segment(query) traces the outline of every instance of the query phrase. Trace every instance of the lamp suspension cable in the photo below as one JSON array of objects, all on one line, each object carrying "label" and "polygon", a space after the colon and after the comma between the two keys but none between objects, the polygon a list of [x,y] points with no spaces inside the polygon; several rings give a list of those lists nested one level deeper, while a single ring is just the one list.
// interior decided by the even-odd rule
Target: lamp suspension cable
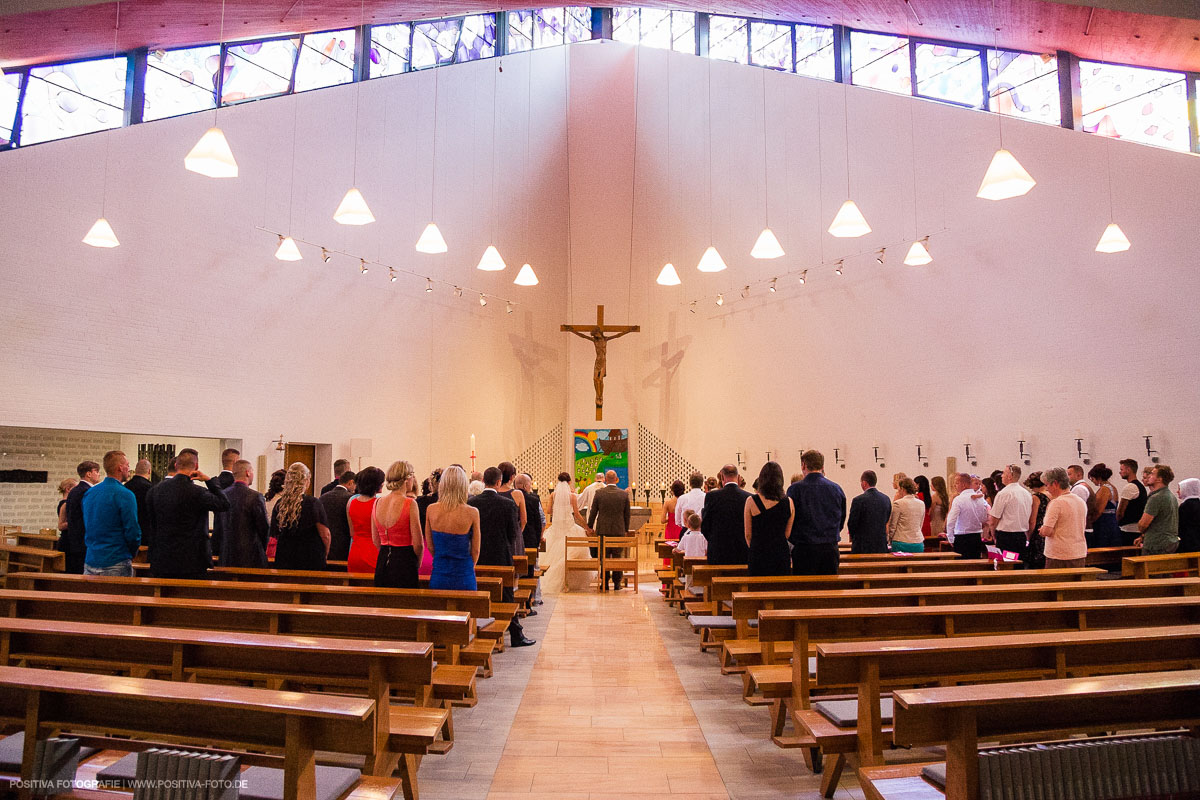
[{"label": "lamp suspension cable", "polygon": [[[119,241],[106,217],[107,177],[108,177],[112,134],[104,136],[104,157],[102,177],[101,214],[85,235],[81,242],[99,248],[111,248],[119,246]],[[118,40],[120,20],[120,0],[116,4],[113,42],[112,59],[116,60],[119,44]]]}]

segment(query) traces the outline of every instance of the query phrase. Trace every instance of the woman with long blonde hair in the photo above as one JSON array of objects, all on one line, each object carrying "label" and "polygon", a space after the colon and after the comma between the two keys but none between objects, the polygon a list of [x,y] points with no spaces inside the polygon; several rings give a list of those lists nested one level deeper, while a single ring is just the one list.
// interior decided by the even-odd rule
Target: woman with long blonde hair
[{"label": "woman with long blonde hair", "polygon": [[430,505],[426,513],[425,534],[425,546],[433,552],[433,563],[429,586],[431,589],[476,590],[477,586],[474,569],[480,555],[480,518],[478,509],[467,504],[468,479],[462,467],[452,466],[443,470],[438,487],[438,501]]},{"label": "woman with long blonde hair", "polygon": [[311,483],[311,473],[303,463],[297,462],[288,467],[281,492],[272,513],[270,537],[276,540],[274,568],[296,570],[325,570],[331,538],[323,505],[306,492]]},{"label": "woman with long blonde hair", "polygon": [[403,588],[418,588],[418,567],[423,549],[419,515],[414,498],[409,493],[415,493],[416,477],[411,463],[401,460],[393,463],[386,472],[386,486],[388,494],[377,500],[373,506],[371,522],[372,541],[379,550],[375,571],[374,584],[380,587]]}]

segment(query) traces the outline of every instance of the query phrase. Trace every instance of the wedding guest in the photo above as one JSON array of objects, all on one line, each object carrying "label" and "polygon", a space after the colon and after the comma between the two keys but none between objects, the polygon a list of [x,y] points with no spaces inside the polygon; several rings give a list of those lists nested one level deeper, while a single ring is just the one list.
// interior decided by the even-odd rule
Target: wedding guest
[{"label": "wedding guest", "polygon": [[[150,524],[149,553],[152,576],[158,578],[204,578],[212,565],[212,554],[208,531],[209,512],[220,513],[229,510],[229,502],[221,490],[215,478],[210,478],[200,470],[196,451],[184,448],[176,458],[176,475],[161,482],[148,494],[148,517]],[[203,487],[192,481],[204,481]]]},{"label": "wedding guest", "polygon": [[777,462],[768,461],[761,469],[755,484],[757,491],[744,502],[744,535],[748,550],[749,575],[754,576],[779,576],[791,574],[791,557],[788,542],[795,515],[792,502],[785,494],[782,468]]},{"label": "wedding guest", "polygon": [[932,503],[930,510],[930,527],[929,536],[942,537],[946,531],[946,520],[950,503],[950,496],[945,479],[938,474],[931,479]]},{"label": "wedding guest", "polygon": [[1001,478],[1004,488],[998,492],[989,512],[988,525],[997,547],[1002,551],[1017,553],[1022,561],[1026,561],[1026,552],[1028,541],[1028,530],[1031,517],[1033,497],[1031,493],[1019,483],[1023,471],[1019,465],[1011,464],[1005,467]]},{"label": "wedding guest", "polygon": [[913,553],[924,553],[924,536],[920,529],[925,513],[924,503],[916,496],[918,489],[914,480],[906,478],[900,481],[899,490],[902,496],[891,504],[891,510],[887,524],[888,549],[892,552]]},{"label": "wedding guest", "polygon": [[702,531],[708,540],[708,564],[748,564],[745,507],[751,495],[738,486],[738,468],[731,464],[725,464],[718,473],[723,485],[721,489],[706,494],[702,513]]},{"label": "wedding guest", "polygon": [[894,493],[892,499],[893,502],[903,496],[900,490],[900,482],[908,477],[904,472],[898,472],[893,475],[892,487]]},{"label": "wedding guest", "polygon": [[1045,491],[1045,485],[1041,477],[1041,472],[1034,472],[1026,480],[1024,484],[1031,492],[1031,512],[1027,537],[1026,562],[1027,568],[1038,569],[1044,568],[1045,558],[1044,552],[1045,542],[1039,531],[1043,525],[1050,498]]},{"label": "wedding guest", "polygon": [[348,502],[355,492],[355,472],[345,470],[334,487],[322,493],[319,498],[325,510],[327,523],[331,533],[331,542],[328,561],[347,561],[351,542],[351,536],[347,511]]},{"label": "wedding guest", "polygon": [[861,494],[855,497],[851,502],[847,523],[848,534],[850,538],[852,554],[888,553],[888,524],[892,509],[892,501],[882,492],[877,489],[877,474],[872,470],[865,470],[860,477]]},{"label": "wedding guest", "polygon": [[1121,533],[1117,518],[1118,500],[1118,492],[1109,481],[1113,473],[1104,463],[1098,463],[1089,470],[1088,477],[1095,490],[1093,501],[1089,508],[1088,527],[1092,529],[1092,534],[1088,547],[1115,547],[1121,545]]},{"label": "wedding guest", "polygon": [[379,587],[404,588],[414,589],[419,587],[418,569],[424,548],[418,509],[409,491],[415,488],[416,480],[415,471],[409,462],[400,460],[393,463],[386,473],[387,494],[377,500],[373,508],[371,520],[371,537],[378,554],[373,583]]},{"label": "wedding guest", "polygon": [[[480,533],[478,563],[483,565],[512,567],[512,554],[522,540],[518,523],[518,510],[513,500],[500,494],[501,471],[496,467],[489,467],[483,471],[485,489],[481,494],[469,500],[469,504],[478,510],[478,525]],[[521,647],[535,644],[534,640],[525,637],[518,616],[514,615],[508,627],[511,647]],[[502,591],[502,603],[512,603],[514,598],[514,588],[506,586]],[[435,572],[436,568],[437,550],[435,545]]]},{"label": "wedding guest", "polygon": [[1200,552],[1200,479],[1190,478],[1179,481],[1178,496],[1180,500],[1179,509],[1179,546],[1177,552]]},{"label": "wedding guest", "polygon": [[485,486],[484,482],[481,480],[471,480],[468,486],[468,497],[474,497],[479,495],[484,490]]},{"label": "wedding guest", "polygon": [[422,495],[417,500],[422,530],[424,530],[427,510],[429,506],[438,501],[439,497],[438,491],[438,485],[442,472],[441,468],[435,468],[422,485]]},{"label": "wedding guest", "polygon": [[531,491],[532,479],[528,474],[522,473],[514,477],[514,489],[520,492],[524,497],[527,514],[526,523],[522,530],[522,542],[524,551],[533,550],[535,554],[528,564],[527,577],[532,577],[537,564],[537,552],[543,538],[544,518],[540,496]]},{"label": "wedding guest", "polygon": [[1141,546],[1143,555],[1169,554],[1177,551],[1179,544],[1179,531],[1178,498],[1169,491],[1169,484],[1175,478],[1172,470],[1168,465],[1158,464],[1153,466],[1146,487],[1150,494],[1139,526],[1142,536],[1134,543]]},{"label": "wedding guest", "polygon": [[983,558],[986,552],[982,543],[982,534],[989,515],[988,505],[981,494],[973,487],[973,476],[966,473],[957,473],[955,477],[955,485],[957,493],[952,502],[947,518],[947,537],[955,551],[964,559],[976,559]]},{"label": "wedding guest", "polygon": [[[673,549],[674,552],[682,554],[685,559],[698,559],[707,558],[708,540],[701,531],[702,520],[700,515],[689,510],[686,517],[684,532],[679,541]],[[689,570],[684,578],[685,590],[690,591],[692,587],[692,575]]]},{"label": "wedding guest", "polygon": [[85,493],[101,481],[99,464],[94,461],[86,460],[77,465],[77,473],[80,479],[76,486],[71,489],[66,497],[65,512],[67,526],[59,541],[59,549],[65,552],[65,572],[71,574],[83,574],[86,554],[85,536],[86,532],[82,503]]},{"label": "wedding guest", "polygon": [[704,477],[699,471],[695,471],[689,477],[688,482],[690,489],[676,501],[674,513],[676,523],[681,529],[686,526],[685,514],[689,511],[700,514],[704,504],[705,492],[704,487]]},{"label": "wedding guest", "polygon": [[717,476],[711,476],[706,478],[704,483],[703,490],[706,494],[718,489],[720,485],[719,480]]},{"label": "wedding guest", "polygon": [[664,525],[664,538],[669,541],[676,541],[680,539],[682,534],[682,529],[676,518],[676,511],[680,498],[685,495],[686,488],[682,480],[676,480],[671,483],[669,495],[663,505],[661,521]]},{"label": "wedding guest", "polygon": [[1040,533],[1045,540],[1045,568],[1056,569],[1083,567],[1086,561],[1087,545],[1084,531],[1087,513],[1087,503],[1070,489],[1071,484],[1066,471],[1061,468],[1051,468],[1043,472],[1041,477],[1048,490],[1050,500]]},{"label": "wedding guest", "polygon": [[237,449],[231,448],[227,448],[222,451],[220,457],[222,468],[216,477],[218,484],[223,490],[232,486],[235,481],[233,470],[233,466],[240,458],[240,453]]},{"label": "wedding guest", "polygon": [[816,450],[808,450],[801,454],[802,480],[791,485],[787,492],[795,510],[795,519],[791,533],[793,573],[799,575],[837,574],[839,561],[838,541],[847,516],[845,495],[841,488],[823,475],[824,456]]},{"label": "wedding guest", "polygon": [[331,540],[323,506],[317,498],[304,494],[311,483],[311,473],[303,463],[296,462],[289,467],[286,474],[284,488],[273,511],[270,530],[271,537],[276,539],[275,564],[276,569],[295,570],[325,570],[327,565],[327,556]]},{"label": "wedding guest", "polygon": [[[518,524],[520,530],[524,530],[528,520],[528,513],[523,492],[515,488],[514,483],[517,472],[515,465],[511,462],[505,461],[497,465],[501,472],[501,484],[498,489],[498,493],[514,501],[518,509]],[[522,553],[514,552],[513,555],[521,555]]]},{"label": "wedding guest", "polygon": [[[1095,492],[1091,485],[1085,480],[1085,476],[1082,466],[1076,465],[1067,466],[1067,477],[1071,484],[1071,491],[1085,501],[1090,514],[1094,504]],[[1092,528],[1088,523],[1085,530],[1090,542],[1092,536]]]},{"label": "wedding guest", "polygon": [[1138,478],[1138,462],[1132,459],[1122,459],[1119,463],[1119,473],[1122,480],[1126,481],[1126,485],[1121,489],[1117,511],[1118,523],[1121,533],[1121,544],[1129,547],[1140,534],[1138,523],[1142,516],[1148,496],[1145,486]]},{"label": "wedding guest", "polygon": [[85,523],[85,536],[86,550],[84,575],[133,577],[132,559],[139,549],[141,534],[137,519],[137,504],[133,492],[121,485],[129,478],[130,466],[126,455],[120,451],[110,451],[103,456],[103,466],[106,478],[88,491],[83,498],[82,507]]},{"label": "wedding guest", "polygon": [[153,486],[151,479],[152,468],[149,459],[139,459],[134,468],[133,475],[124,484],[126,488],[133,492],[137,505],[139,527],[143,533],[141,543],[144,547],[149,545],[146,536],[146,532],[149,526],[147,515],[146,495]]},{"label": "wedding guest", "polygon": [[352,573],[375,573],[377,564],[378,550],[373,541],[371,520],[374,507],[386,477],[383,471],[377,467],[369,466],[358,472],[355,479],[356,494],[351,497],[347,504],[346,512],[351,535],[351,543],[347,558],[347,570]]},{"label": "wedding guest", "polygon": [[279,469],[272,472],[268,482],[268,488],[264,496],[268,517],[272,514],[274,507],[278,500],[279,495],[282,493],[287,472],[283,469]]},{"label": "wedding guest", "polygon": [[56,515],[58,520],[57,527],[61,539],[63,531],[67,529],[66,507],[68,494],[79,484],[79,478],[67,478],[60,482],[58,486],[58,491],[60,495],[56,508]]},{"label": "wedding guest", "polygon": [[424,534],[424,545],[433,556],[429,587],[433,589],[474,591],[478,588],[474,569],[481,552],[480,512],[467,502],[467,475],[461,467],[452,466],[439,473],[435,488],[437,499],[427,506]]},{"label": "wedding guest", "polygon": [[350,460],[342,458],[335,460],[333,467],[333,480],[321,488],[317,496],[322,496],[333,489],[340,484],[342,484],[342,478],[346,472],[351,471]]},{"label": "wedding guest", "polygon": [[239,459],[232,466],[234,484],[223,491],[230,504],[230,510],[224,513],[222,549],[220,556],[220,565],[229,567],[266,568],[268,564],[265,550],[269,537],[270,524],[262,494],[253,489],[254,475],[253,466],[249,460]]}]

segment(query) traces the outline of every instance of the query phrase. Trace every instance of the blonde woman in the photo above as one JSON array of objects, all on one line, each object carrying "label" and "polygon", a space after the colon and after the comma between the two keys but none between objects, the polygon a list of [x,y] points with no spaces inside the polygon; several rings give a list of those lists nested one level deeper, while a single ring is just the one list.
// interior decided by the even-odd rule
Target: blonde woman
[{"label": "blonde woman", "polygon": [[277,540],[274,568],[293,570],[325,570],[331,538],[323,505],[314,497],[304,494],[311,483],[311,473],[303,463],[296,462],[289,467],[285,475],[283,489],[272,512],[270,538]]},{"label": "blonde woman", "polygon": [[371,525],[372,541],[379,551],[374,576],[374,584],[379,587],[404,588],[418,588],[418,568],[423,550],[419,513],[414,499],[416,480],[412,465],[406,461],[395,461],[386,472],[387,494],[376,501],[373,506]]},{"label": "blonde woman", "polygon": [[904,495],[900,488],[901,482],[907,478],[906,474],[902,472],[894,473],[893,482],[894,495],[892,499],[894,502],[902,498]]},{"label": "blonde woman", "polygon": [[434,554],[429,589],[464,590],[476,591],[477,587],[474,569],[480,555],[480,517],[477,509],[467,504],[468,479],[462,467],[452,466],[444,470],[438,483],[438,501],[427,507],[424,544]]},{"label": "blonde woman", "polygon": [[67,495],[77,486],[80,481],[76,478],[67,478],[60,482],[58,488],[61,498],[58,502],[57,507],[57,527],[58,531],[65,531],[68,526],[66,511]]}]

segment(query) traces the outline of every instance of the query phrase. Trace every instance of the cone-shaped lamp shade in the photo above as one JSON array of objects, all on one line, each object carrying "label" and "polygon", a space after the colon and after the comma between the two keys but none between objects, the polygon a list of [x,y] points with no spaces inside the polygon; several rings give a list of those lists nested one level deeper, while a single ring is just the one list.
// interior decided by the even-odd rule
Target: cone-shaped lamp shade
[{"label": "cone-shaped lamp shade", "polygon": [[1113,253],[1127,251],[1131,246],[1129,241],[1115,222],[1109,224],[1106,228],[1099,242],[1096,247],[1096,251],[1102,253]]},{"label": "cone-shaped lamp shade", "polygon": [[785,254],[777,238],[773,233],[770,228],[764,228],[757,240],[751,252],[752,257],[758,259],[772,259],[781,257]]},{"label": "cone-shaped lamp shade", "polygon": [[728,268],[715,247],[710,245],[703,254],[698,264],[697,269],[702,272],[719,272]]},{"label": "cone-shaped lamp shade", "polygon": [[302,260],[302,256],[294,240],[290,237],[281,237],[278,248],[275,253],[275,258],[282,261],[297,261]]},{"label": "cone-shaped lamp shade", "polygon": [[185,166],[187,170],[213,178],[232,178],[238,176],[238,167],[227,141],[221,129],[214,127],[208,130],[185,157]]},{"label": "cone-shaped lamp shade", "polygon": [[[476,268],[483,271],[503,271],[506,267],[505,263],[494,245],[489,245],[485,250]],[[445,247],[443,242],[443,252]],[[420,244],[417,248],[420,249]]]},{"label": "cone-shaped lamp shade", "polygon": [[362,225],[373,223],[375,219],[361,193],[356,187],[351,187],[343,198],[333,216],[336,222],[346,225]]},{"label": "cone-shaped lamp shade", "polygon": [[539,283],[538,279],[531,265],[527,263],[522,266],[514,280],[514,284],[521,286],[534,286]]},{"label": "cone-shaped lamp shade", "polygon": [[82,240],[84,243],[94,247],[103,248],[113,248],[119,246],[119,242],[112,228],[106,219],[101,216],[93,225]]},{"label": "cone-shaped lamp shade", "polygon": [[429,254],[437,254],[447,252],[447,246],[438,228],[435,223],[432,222],[427,225],[416,244],[416,251]]},{"label": "cone-shaped lamp shade", "polygon": [[1009,150],[999,149],[993,157],[976,196],[983,199],[998,200],[1007,199],[1024,195],[1032,189],[1036,182],[1017,160]]},{"label": "cone-shaped lamp shade", "polygon": [[847,200],[842,205],[828,229],[829,234],[839,238],[853,238],[862,236],[870,232],[871,228],[860,211],[852,200]]},{"label": "cone-shaped lamp shade", "polygon": [[665,286],[676,286],[681,284],[681,280],[673,264],[667,262],[662,269],[656,280],[657,284]]},{"label": "cone-shaped lamp shade", "polygon": [[922,241],[918,240],[913,242],[904,260],[904,265],[915,266],[919,266],[928,264],[932,262],[932,257],[925,245]]}]

